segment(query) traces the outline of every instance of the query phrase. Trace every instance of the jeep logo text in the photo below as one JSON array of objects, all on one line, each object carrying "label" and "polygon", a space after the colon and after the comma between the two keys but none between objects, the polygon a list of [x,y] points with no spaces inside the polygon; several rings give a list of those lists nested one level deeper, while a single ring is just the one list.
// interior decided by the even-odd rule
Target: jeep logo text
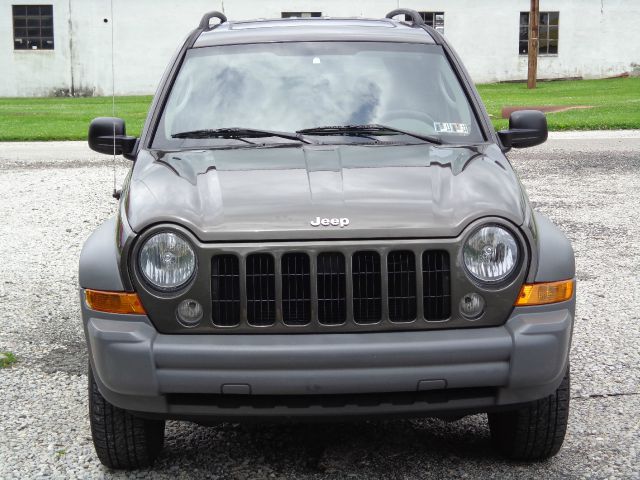
[{"label": "jeep logo text", "polygon": [[323,226],[338,226],[341,228],[348,226],[350,222],[348,218],[327,218],[315,217],[317,218],[309,223],[314,227]]}]

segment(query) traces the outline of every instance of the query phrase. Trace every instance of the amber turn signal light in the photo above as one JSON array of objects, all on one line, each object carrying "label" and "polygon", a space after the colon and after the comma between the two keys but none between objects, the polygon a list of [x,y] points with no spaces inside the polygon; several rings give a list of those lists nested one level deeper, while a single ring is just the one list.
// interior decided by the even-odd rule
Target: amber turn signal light
[{"label": "amber turn signal light", "polygon": [[569,300],[573,294],[575,281],[572,279],[570,280],[544,283],[528,284],[523,285],[514,306],[521,306],[542,305],[560,302]]},{"label": "amber turn signal light", "polygon": [[85,292],[85,297],[88,307],[93,310],[111,313],[122,314],[146,314],[137,293],[100,291],[86,289]]}]

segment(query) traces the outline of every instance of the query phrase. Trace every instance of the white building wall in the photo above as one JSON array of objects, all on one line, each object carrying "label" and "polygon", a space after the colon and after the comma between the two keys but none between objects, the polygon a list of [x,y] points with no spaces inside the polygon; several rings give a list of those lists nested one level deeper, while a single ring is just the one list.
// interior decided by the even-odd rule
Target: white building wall
[{"label": "white building wall", "polygon": [[0,0],[0,96],[40,96],[52,94],[54,88],[68,88],[71,81],[69,45],[69,19],[68,2],[57,1],[54,5],[54,50],[42,50],[38,51],[24,50],[14,50],[13,43],[12,5],[16,3],[21,5],[40,4],[45,3],[37,0],[20,0],[13,2],[9,0]]},{"label": "white building wall", "polygon": [[[529,10],[529,0],[207,0],[113,0],[115,87],[117,94],[148,94],[153,92],[171,56],[191,29],[197,25],[203,12],[217,9],[225,12],[230,19],[270,18],[279,17],[282,11],[321,11],[323,15],[381,17],[398,6],[420,10],[445,12],[445,35],[456,49],[476,82],[485,82],[526,79],[527,58],[518,54],[519,12]],[[111,0],[0,0],[0,72],[4,73],[0,87],[0,96],[39,96],[72,91],[76,94],[106,95],[111,93]],[[541,0],[541,11],[560,11],[559,55],[539,57],[539,78],[585,77],[592,78],[611,76],[631,71],[634,63],[640,64],[640,0]],[[12,4],[48,4],[54,4],[55,51],[13,51]]]}]

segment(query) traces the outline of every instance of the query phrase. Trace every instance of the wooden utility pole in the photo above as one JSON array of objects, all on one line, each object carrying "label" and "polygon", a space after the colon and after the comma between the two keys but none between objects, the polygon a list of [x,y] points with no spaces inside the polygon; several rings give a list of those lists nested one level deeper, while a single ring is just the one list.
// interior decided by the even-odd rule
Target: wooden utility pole
[{"label": "wooden utility pole", "polygon": [[529,19],[528,59],[528,81],[527,85],[529,89],[536,88],[537,72],[537,65],[539,45],[539,0],[531,0]]}]

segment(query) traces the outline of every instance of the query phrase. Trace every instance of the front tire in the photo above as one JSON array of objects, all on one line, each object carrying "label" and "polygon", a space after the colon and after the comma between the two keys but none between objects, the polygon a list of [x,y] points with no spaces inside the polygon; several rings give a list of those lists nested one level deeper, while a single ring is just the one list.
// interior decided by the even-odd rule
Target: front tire
[{"label": "front tire", "polygon": [[97,455],[103,465],[112,469],[134,469],[151,466],[159,454],[164,444],[164,438],[165,420],[151,420],[135,417],[130,413],[111,404],[101,395],[96,384],[91,367],[89,367],[89,412],[92,438]]},{"label": "front tire", "polygon": [[517,460],[531,461],[548,459],[558,453],[563,443],[567,428],[570,398],[570,371],[568,366],[566,373],[558,389],[552,394],[542,399],[526,403],[515,410],[488,414],[489,423],[492,441],[499,451],[509,458]]}]

